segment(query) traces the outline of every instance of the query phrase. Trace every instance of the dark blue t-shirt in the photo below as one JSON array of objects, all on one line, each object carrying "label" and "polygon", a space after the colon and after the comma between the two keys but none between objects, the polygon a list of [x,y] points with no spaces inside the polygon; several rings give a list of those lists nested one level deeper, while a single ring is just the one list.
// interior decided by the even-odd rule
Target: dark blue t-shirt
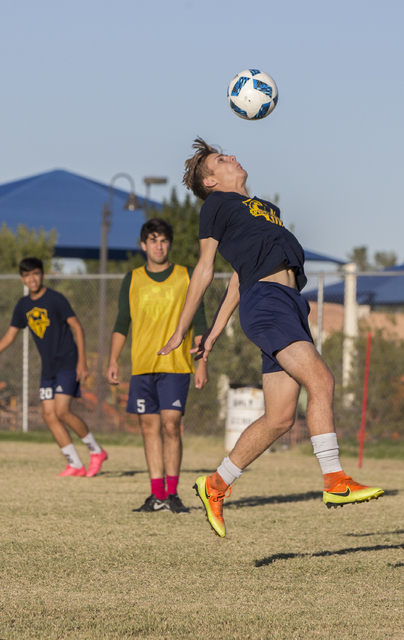
[{"label": "dark blue t-shirt", "polygon": [[38,299],[32,300],[29,295],[21,298],[14,309],[11,326],[22,329],[28,326],[33,336],[42,360],[42,377],[53,377],[61,371],[76,369],[78,355],[77,348],[70,328],[65,319],[76,316],[70,304],[62,294],[51,289],[47,288],[44,294]]},{"label": "dark blue t-shirt", "polygon": [[305,286],[307,279],[304,273],[304,251],[294,235],[285,228],[279,216],[281,211],[274,204],[256,197],[252,198],[233,192],[223,192],[217,191],[209,195],[200,210],[200,239],[212,237],[219,242],[218,249],[221,254],[232,266],[239,276],[240,294],[257,281],[266,276],[284,261],[288,267],[294,270],[299,291]]}]

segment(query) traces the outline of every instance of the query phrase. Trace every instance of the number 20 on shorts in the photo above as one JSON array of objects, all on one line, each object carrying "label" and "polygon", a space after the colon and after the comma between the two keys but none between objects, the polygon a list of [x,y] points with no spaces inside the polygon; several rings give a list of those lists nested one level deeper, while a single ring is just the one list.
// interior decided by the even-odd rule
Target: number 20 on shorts
[{"label": "number 20 on shorts", "polygon": [[52,387],[41,387],[40,390],[40,399],[41,401],[46,400],[53,399],[53,391]]}]

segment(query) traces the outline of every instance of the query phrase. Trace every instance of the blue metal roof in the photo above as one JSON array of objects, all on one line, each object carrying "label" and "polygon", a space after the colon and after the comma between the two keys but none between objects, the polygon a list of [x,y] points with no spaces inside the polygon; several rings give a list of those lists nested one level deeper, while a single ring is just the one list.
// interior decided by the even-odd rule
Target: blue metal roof
[{"label": "blue metal roof", "polygon": [[[0,219],[15,231],[18,224],[23,224],[36,229],[41,227],[48,232],[52,229],[56,229],[58,236],[55,255],[59,257],[98,259],[101,233],[101,214],[104,203],[109,203],[109,185],[63,170],[54,170],[0,185]],[[110,259],[126,259],[128,251],[139,251],[138,241],[141,227],[145,220],[144,210],[127,211],[122,209],[130,193],[114,186],[113,193],[113,216],[108,241],[108,255]],[[306,260],[330,262],[344,265],[344,261],[306,250]],[[162,204],[149,200],[149,205],[161,210]],[[137,195],[141,207],[146,206],[146,199]]]},{"label": "blue metal roof", "polygon": [[337,258],[330,257],[319,253],[310,251],[305,249],[305,257],[306,261],[311,261],[309,260],[315,261],[330,262],[338,264],[345,264],[348,262],[345,260],[341,260]]},{"label": "blue metal roof", "polygon": [[[391,273],[404,271],[404,264],[384,269],[381,273],[385,273],[386,275],[371,274],[367,275],[359,275],[357,278],[357,292],[356,299],[358,304],[374,306],[404,305],[404,275],[387,275]],[[324,287],[324,301],[344,304],[344,296],[345,284],[343,279],[341,282]],[[314,289],[303,293],[308,300],[317,301],[318,289]]]},{"label": "blue metal roof", "polygon": [[[109,185],[63,170],[55,170],[12,182],[0,185],[0,219],[15,231],[18,224],[23,224],[31,228],[42,228],[49,232],[52,228],[57,230],[58,236],[56,255],[62,257],[99,258],[101,214],[104,203],[108,203],[109,195]],[[109,258],[114,259],[126,258],[126,252],[139,250],[138,243],[141,227],[145,220],[144,209],[129,211],[122,209],[130,193],[114,186],[113,193],[113,210],[112,223],[108,239]],[[150,200],[149,205],[161,209],[161,204]],[[141,207],[145,206],[145,198],[137,196]]]}]

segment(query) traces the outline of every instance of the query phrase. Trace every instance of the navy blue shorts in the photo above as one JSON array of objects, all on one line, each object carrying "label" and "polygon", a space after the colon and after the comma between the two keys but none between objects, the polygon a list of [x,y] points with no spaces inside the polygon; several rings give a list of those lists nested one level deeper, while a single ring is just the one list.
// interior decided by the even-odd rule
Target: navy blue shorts
[{"label": "navy blue shorts", "polygon": [[163,410],[176,410],[184,413],[190,381],[190,374],[162,373],[156,373],[154,374],[134,375],[131,377],[127,407],[125,412],[137,414],[158,414]]},{"label": "navy blue shorts", "polygon": [[62,394],[74,397],[81,397],[80,386],[80,382],[76,380],[76,369],[71,369],[73,370],[62,371],[58,373],[53,377],[41,377],[39,394],[41,401],[53,399],[55,394]]},{"label": "navy blue shorts", "polygon": [[241,327],[248,338],[262,350],[262,373],[269,373],[283,370],[276,359],[275,354],[292,343],[298,341],[307,341],[313,343],[308,321],[310,309],[308,301],[295,289],[277,283],[258,281],[241,294],[239,311]]}]

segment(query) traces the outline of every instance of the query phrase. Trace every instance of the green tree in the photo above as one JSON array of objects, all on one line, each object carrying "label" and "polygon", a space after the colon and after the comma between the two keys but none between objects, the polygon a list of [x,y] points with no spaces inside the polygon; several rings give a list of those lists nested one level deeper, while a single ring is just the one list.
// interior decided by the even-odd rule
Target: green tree
[{"label": "green tree", "polygon": [[351,252],[347,254],[348,259],[352,262],[356,263],[358,270],[362,272],[367,271],[371,269],[371,267],[368,256],[368,248],[365,246],[360,246],[358,247],[354,247]]},{"label": "green tree", "polygon": [[382,251],[374,253],[374,261],[376,269],[384,269],[396,265],[397,261],[397,255],[393,252],[388,252]]},{"label": "green tree", "polygon": [[[127,252],[127,260],[107,260],[107,273],[125,273],[143,265],[144,265],[145,261],[142,253],[140,252],[133,254],[131,252]],[[91,274],[99,274],[99,260],[84,260],[86,268],[86,273]]]},{"label": "green tree", "polygon": [[360,272],[372,270],[379,270],[394,266],[397,262],[397,255],[393,252],[380,251],[374,253],[373,263],[369,260],[368,253],[368,248],[365,246],[361,246],[357,247],[354,247],[351,252],[347,254],[349,260],[356,263]]},{"label": "green tree", "polygon": [[23,258],[30,257],[36,257],[44,261],[45,270],[49,270],[54,252],[54,248],[57,240],[57,233],[54,228],[49,232],[45,232],[43,228],[38,229],[30,229],[25,225],[18,225],[16,234],[8,227],[6,223],[3,223],[0,229],[0,273],[4,274],[11,273],[18,273],[18,267],[19,263]]},{"label": "green tree", "polygon": [[[163,201],[162,211],[158,211],[152,208],[146,212],[149,219],[158,216],[170,223],[173,228],[174,236],[173,246],[170,256],[173,262],[192,268],[194,268],[199,258],[199,214],[203,202],[198,199],[192,199],[188,193],[182,203],[177,196],[176,189],[173,187],[170,199]],[[215,271],[220,272],[233,272],[230,264],[219,254],[217,254],[215,265]]]}]

